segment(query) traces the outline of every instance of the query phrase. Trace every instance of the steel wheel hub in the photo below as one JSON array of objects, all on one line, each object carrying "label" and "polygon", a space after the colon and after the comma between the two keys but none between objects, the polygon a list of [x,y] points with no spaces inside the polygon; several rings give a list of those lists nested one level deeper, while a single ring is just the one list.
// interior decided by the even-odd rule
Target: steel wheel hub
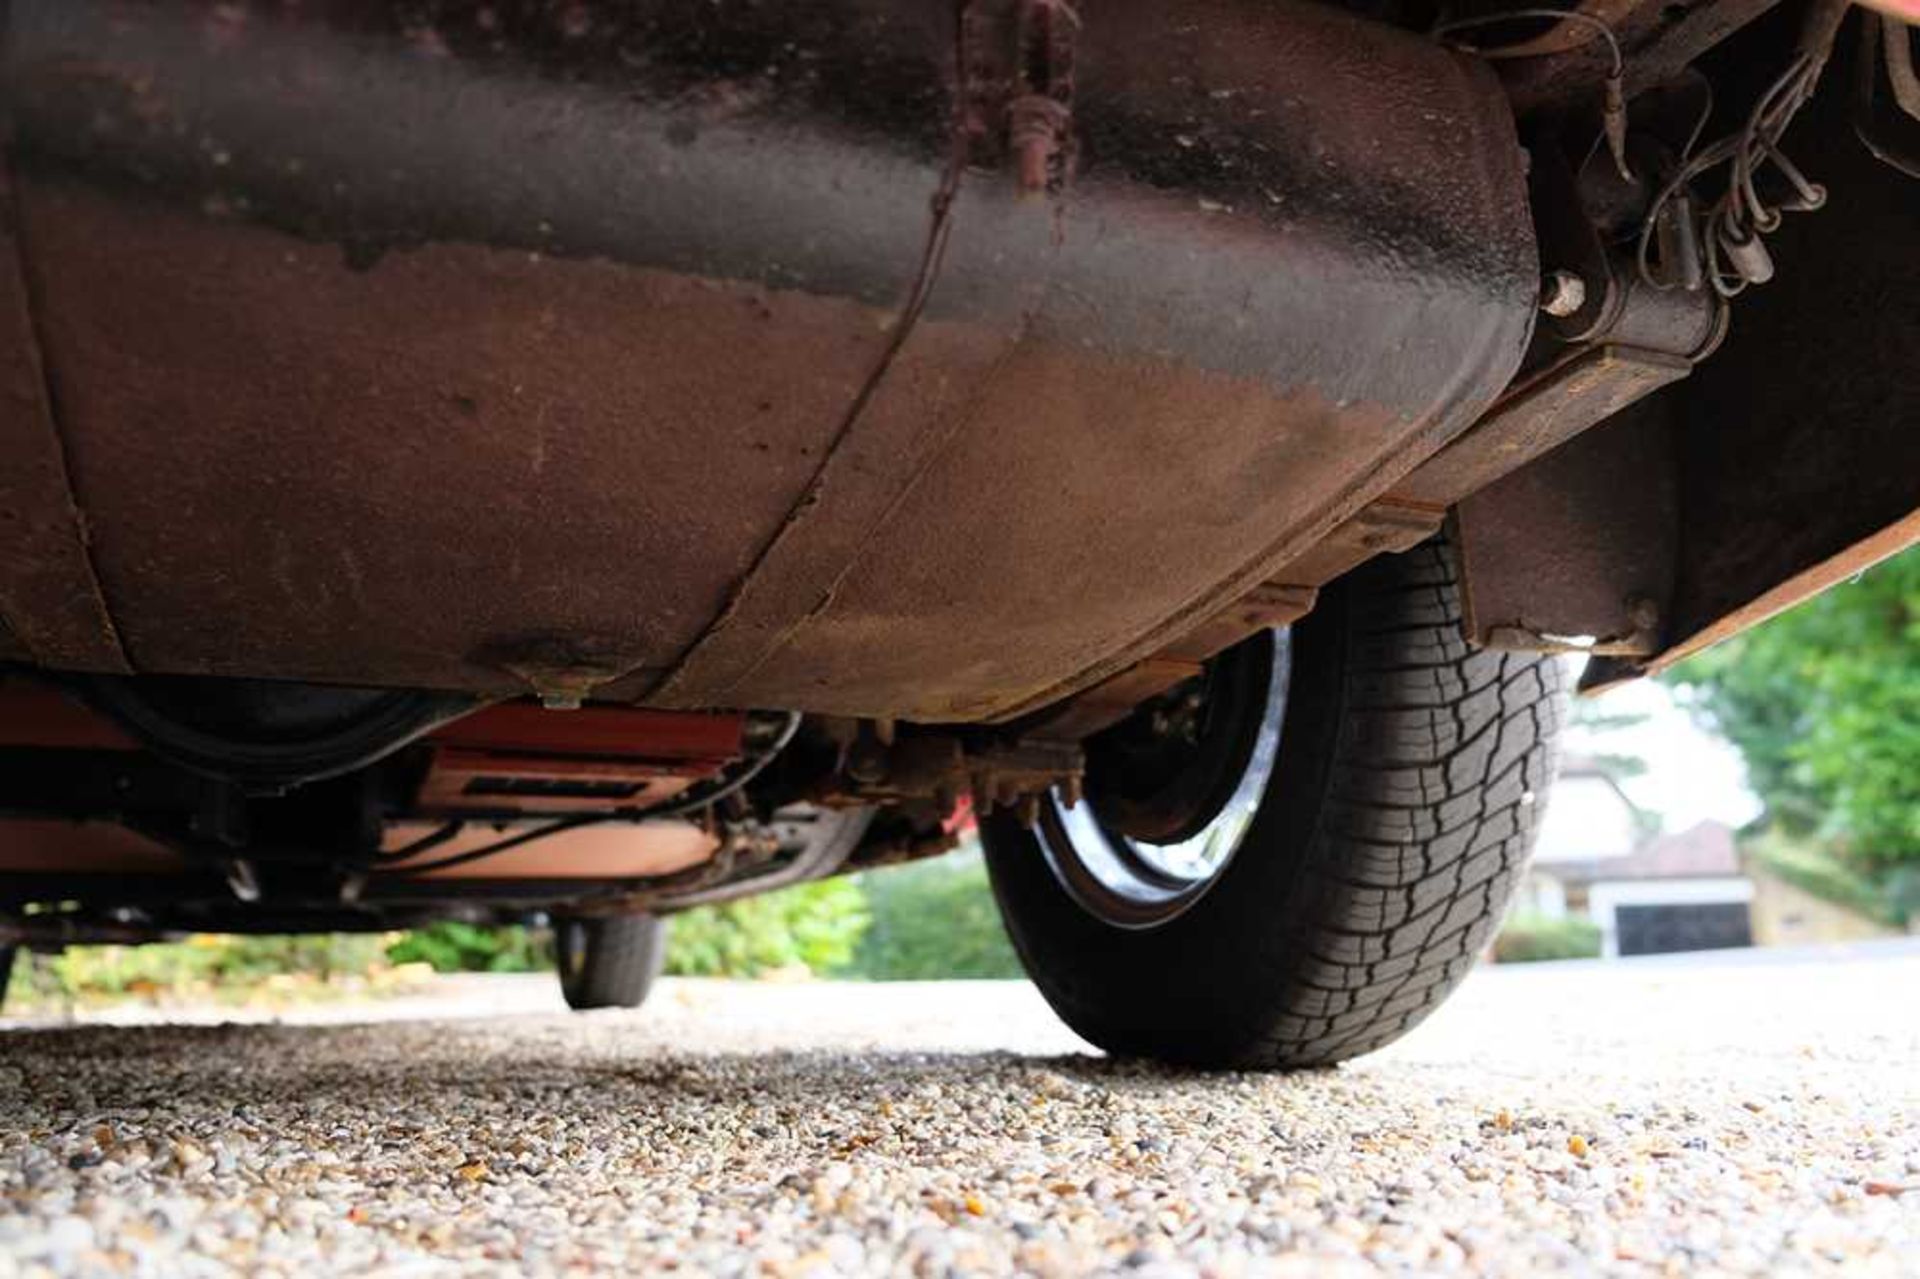
[{"label": "steel wheel hub", "polygon": [[1089,744],[1087,799],[1069,808],[1056,790],[1042,807],[1037,835],[1055,877],[1080,905],[1107,924],[1134,929],[1159,926],[1186,910],[1219,880],[1245,840],[1263,800],[1277,760],[1291,666],[1288,631],[1281,629],[1259,634],[1213,660],[1205,676],[1158,699]]}]

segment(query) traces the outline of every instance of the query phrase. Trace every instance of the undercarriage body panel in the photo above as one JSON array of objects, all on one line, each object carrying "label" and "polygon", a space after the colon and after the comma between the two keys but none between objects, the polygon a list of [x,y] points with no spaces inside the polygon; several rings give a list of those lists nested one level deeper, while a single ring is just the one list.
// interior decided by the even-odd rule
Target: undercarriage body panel
[{"label": "undercarriage body panel", "polygon": [[[797,6],[734,0],[249,0],[13,0],[0,20],[0,947],[146,939],[186,927],[277,931],[662,913],[946,852],[972,827],[1070,811],[1161,848],[1226,819],[1281,720],[1224,713],[1280,683],[1249,654],[1311,652],[1371,574],[1427,565],[1411,590],[1455,596],[1468,649],[1585,651],[1587,689],[1655,672],[1920,538],[1914,171],[1873,92],[1911,80],[1909,31],[1875,17],[1850,56],[1844,0],[1610,0],[1559,16],[1277,0],[833,0]],[[1137,906],[1206,879],[1114,851]],[[1334,755],[1287,729],[1302,786]],[[1286,675],[1288,693],[1330,698],[1346,680]]]},{"label": "undercarriage body panel", "polygon": [[8,365],[7,498],[36,532],[0,559],[0,645],[46,668],[268,678],[694,707],[757,706],[935,721],[991,721],[1048,703],[1149,653],[1240,599],[1472,424],[1516,372],[1532,326],[1538,269],[1512,113],[1486,66],[1413,35],[1305,4],[1193,4],[1178,25],[1143,0],[1094,6],[898,3],[303,6],[25,0],[10,7],[5,78],[13,127],[9,256],[24,282]]}]

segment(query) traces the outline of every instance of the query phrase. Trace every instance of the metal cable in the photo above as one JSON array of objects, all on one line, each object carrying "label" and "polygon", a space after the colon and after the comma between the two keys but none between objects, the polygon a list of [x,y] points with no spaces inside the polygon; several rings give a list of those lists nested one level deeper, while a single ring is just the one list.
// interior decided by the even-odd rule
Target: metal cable
[{"label": "metal cable", "polygon": [[[1793,58],[1757,99],[1738,130],[1695,153],[1702,127],[1694,128],[1675,172],[1653,198],[1641,227],[1636,250],[1636,268],[1643,283],[1662,291],[1682,286],[1683,281],[1660,278],[1648,254],[1660,222],[1670,203],[1681,196],[1696,179],[1723,164],[1729,167],[1726,188],[1691,224],[1701,243],[1706,282],[1724,299],[1771,278],[1772,264],[1762,238],[1780,227],[1785,212],[1818,210],[1827,200],[1826,188],[1808,180],[1780,148],[1781,139],[1801,109],[1813,98],[1850,0],[1818,0],[1808,14]],[[1789,199],[1772,202],[1760,190],[1760,173],[1770,165],[1794,192]],[[1700,123],[1712,112],[1710,101]]]},{"label": "metal cable", "polygon": [[1509,47],[1487,47],[1446,39],[1454,32],[1525,20],[1568,22],[1587,27],[1603,37],[1610,51],[1612,67],[1604,82],[1601,109],[1602,133],[1615,166],[1623,180],[1635,180],[1627,159],[1626,134],[1625,59],[1622,47],[1610,25],[1596,16],[1581,11],[1542,7],[1528,7],[1489,14],[1447,19],[1436,24],[1429,32],[1434,39],[1445,41],[1464,51],[1489,60],[1543,56],[1530,40]]},{"label": "metal cable", "polygon": [[[1617,77],[1624,73],[1625,61],[1621,46],[1610,26],[1604,20],[1580,11],[1541,7],[1506,10],[1499,13],[1449,19],[1436,24],[1429,32],[1434,39],[1445,40],[1454,32],[1526,20],[1569,21],[1596,31],[1608,43],[1612,61],[1612,74]],[[1490,60],[1537,56],[1523,45],[1508,50],[1497,46],[1491,48],[1454,41],[1447,41],[1462,50]]]}]

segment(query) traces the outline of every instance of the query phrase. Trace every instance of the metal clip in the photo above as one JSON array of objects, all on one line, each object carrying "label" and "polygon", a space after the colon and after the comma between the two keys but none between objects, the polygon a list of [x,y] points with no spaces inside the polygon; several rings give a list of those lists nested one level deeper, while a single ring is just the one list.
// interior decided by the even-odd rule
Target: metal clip
[{"label": "metal clip", "polygon": [[1774,276],[1774,263],[1762,237],[1756,233],[1744,239],[1737,239],[1724,231],[1719,237],[1722,254],[1729,265],[1740,278],[1750,284],[1763,284]]},{"label": "metal clip", "polygon": [[1705,274],[1699,230],[1692,197],[1683,190],[1667,201],[1660,209],[1655,222],[1656,245],[1665,285],[1678,287],[1688,292],[1698,292],[1705,284]]},{"label": "metal clip", "polygon": [[1071,162],[1071,107],[1073,88],[1074,35],[1081,23],[1078,14],[1066,0],[1019,0],[1015,30],[1014,93],[1007,107],[1008,144],[1013,153],[1021,192],[1035,195],[1058,186]]}]

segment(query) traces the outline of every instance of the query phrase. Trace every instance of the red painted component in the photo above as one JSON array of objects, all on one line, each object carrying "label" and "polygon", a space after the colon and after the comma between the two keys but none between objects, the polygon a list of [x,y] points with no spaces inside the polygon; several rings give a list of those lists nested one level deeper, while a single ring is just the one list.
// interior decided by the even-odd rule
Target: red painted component
[{"label": "red painted component", "polygon": [[497,811],[576,812],[658,804],[676,795],[697,780],[714,776],[742,753],[743,715],[660,711],[601,706],[561,712],[546,710],[531,703],[506,703],[484,709],[438,729],[427,740],[437,747],[431,768],[415,800],[421,812]]},{"label": "red painted component", "polygon": [[978,816],[974,807],[972,793],[964,793],[959,796],[952,810],[941,822],[942,833],[955,836],[964,836],[975,833],[978,828]]},{"label": "red painted component", "polygon": [[590,706],[568,711],[547,710],[532,702],[508,702],[487,707],[437,729],[428,739],[445,745],[505,753],[658,761],[704,762],[714,769],[741,755],[746,716],[739,713],[707,713],[664,711],[610,706]]},{"label": "red painted component", "polygon": [[190,868],[180,854],[128,828],[106,820],[75,821],[67,819],[6,818],[0,821],[0,871],[11,873],[175,875]]},{"label": "red painted component", "polygon": [[20,679],[0,680],[0,747],[32,747],[56,749],[134,751],[141,747],[111,721],[79,702],[50,687]]},{"label": "red painted component", "polygon": [[[475,862],[424,873],[424,877],[459,880],[564,879],[600,880],[660,876],[687,869],[709,859],[718,849],[721,841],[707,829],[685,820],[583,825]],[[478,822],[400,866],[414,865],[472,851],[500,839],[500,831]],[[396,823],[387,829],[385,846],[390,852],[436,831],[437,824],[417,821]]]},{"label": "red painted component", "polygon": [[499,811],[575,812],[657,804],[681,792],[695,780],[684,765],[664,765],[641,761],[612,761],[546,756],[514,755],[444,748],[437,753],[414,803],[420,812]]},{"label": "red painted component", "polygon": [[[421,813],[494,812],[575,812],[654,805],[672,798],[697,781],[714,776],[743,755],[744,714],[700,713],[597,706],[562,712],[546,710],[533,703],[513,702],[489,706],[439,728],[425,740],[434,748],[432,763],[414,802]],[[141,746],[107,718],[53,688],[26,680],[0,680],[0,748],[137,751]]]}]

